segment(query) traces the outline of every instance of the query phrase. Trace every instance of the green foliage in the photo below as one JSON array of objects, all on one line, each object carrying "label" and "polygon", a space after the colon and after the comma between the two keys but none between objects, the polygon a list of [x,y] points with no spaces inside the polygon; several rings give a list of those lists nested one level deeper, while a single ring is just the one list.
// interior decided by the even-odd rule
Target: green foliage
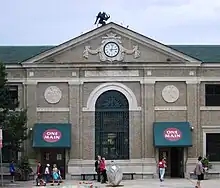
[{"label": "green foliage", "polygon": [[6,69],[4,64],[0,62],[0,122],[0,126],[3,130],[3,146],[13,150],[15,152],[20,150],[21,143],[25,140],[27,139],[27,127],[26,129],[27,115],[26,110],[22,110],[18,111],[15,110],[17,105],[18,104],[15,104],[10,95],[9,89],[7,85],[7,76]]},{"label": "green foliage", "polygon": [[25,157],[21,157],[17,165],[17,168],[16,173],[18,177],[19,180],[25,180],[25,181],[29,180],[29,176],[33,171],[31,167],[30,166],[29,161],[27,156],[23,156]]},{"label": "green foliage", "polygon": [[4,115],[11,109],[12,110],[14,110],[15,109],[17,104],[14,104],[14,102],[11,97],[10,94],[9,89],[7,85],[7,76],[6,69],[4,64],[0,62],[0,108],[3,109]]},{"label": "green foliage", "polygon": [[18,166],[18,169],[24,173],[27,172],[29,174],[33,172],[32,168],[30,166],[29,161],[27,156],[22,157],[20,158],[17,168]]},{"label": "green foliage", "polygon": [[209,168],[207,169],[211,169],[212,165],[211,165],[209,160],[208,157],[204,157],[201,162],[202,162],[203,166]]},{"label": "green foliage", "polygon": [[19,151],[22,142],[27,139],[27,133],[26,120],[27,122],[26,110],[22,110],[20,111],[13,111],[8,113],[2,128],[3,128],[4,132],[3,136],[5,144],[6,142],[7,144],[7,146],[5,146],[14,151]]}]

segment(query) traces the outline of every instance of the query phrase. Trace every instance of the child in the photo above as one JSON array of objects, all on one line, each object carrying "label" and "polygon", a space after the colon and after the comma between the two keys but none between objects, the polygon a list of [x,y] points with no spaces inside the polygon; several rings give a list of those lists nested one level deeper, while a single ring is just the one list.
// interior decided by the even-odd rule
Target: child
[{"label": "child", "polygon": [[53,166],[53,170],[52,174],[53,178],[53,183],[50,185],[54,185],[54,182],[56,181],[59,183],[56,185],[60,185],[61,175],[60,177],[60,172],[57,167],[55,163]]}]

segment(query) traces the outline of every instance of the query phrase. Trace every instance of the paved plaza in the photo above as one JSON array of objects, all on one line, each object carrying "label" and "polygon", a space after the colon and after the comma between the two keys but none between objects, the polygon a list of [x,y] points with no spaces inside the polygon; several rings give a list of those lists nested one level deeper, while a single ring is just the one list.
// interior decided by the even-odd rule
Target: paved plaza
[{"label": "paved plaza", "polygon": [[[131,188],[147,188],[145,187],[152,188],[194,188],[195,182],[195,180],[179,179],[168,179],[163,182],[162,183],[155,179],[147,179],[143,180],[126,180],[121,182],[121,186],[118,187]],[[56,186],[52,186],[49,184],[45,187],[51,187],[58,188],[56,187],[63,188],[83,188],[83,186],[79,186],[79,181],[75,181],[67,180],[59,186],[55,185]],[[28,181],[30,182],[25,182],[7,183],[7,185],[3,187],[5,188],[18,187],[29,188],[36,187],[33,181]],[[219,187],[220,179],[216,179],[214,180],[206,180],[202,182],[202,188],[210,188]],[[106,184],[99,184],[101,183],[94,182],[94,187],[102,188],[105,187],[112,187]],[[38,186],[40,188],[44,186]]]}]

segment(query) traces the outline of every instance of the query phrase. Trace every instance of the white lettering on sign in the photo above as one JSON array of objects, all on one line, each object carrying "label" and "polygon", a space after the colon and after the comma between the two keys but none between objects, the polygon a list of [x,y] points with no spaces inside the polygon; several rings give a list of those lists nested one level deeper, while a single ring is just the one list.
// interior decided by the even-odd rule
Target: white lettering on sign
[{"label": "white lettering on sign", "polygon": [[164,138],[170,141],[177,141],[181,139],[182,138],[182,134],[180,130],[176,128],[169,128],[165,130],[164,133]]},{"label": "white lettering on sign", "polygon": [[51,129],[47,130],[43,133],[43,137],[44,141],[49,142],[56,142],[60,140],[62,136],[62,135],[60,131],[55,129]]},{"label": "white lettering on sign", "polygon": [[54,139],[59,140],[60,138],[60,136],[54,135],[46,135],[45,134],[44,139]]},{"label": "white lettering on sign", "polygon": [[166,133],[168,134],[165,134],[165,137],[170,138],[170,137],[173,138],[181,138],[181,134],[178,133],[178,131],[167,131]]}]

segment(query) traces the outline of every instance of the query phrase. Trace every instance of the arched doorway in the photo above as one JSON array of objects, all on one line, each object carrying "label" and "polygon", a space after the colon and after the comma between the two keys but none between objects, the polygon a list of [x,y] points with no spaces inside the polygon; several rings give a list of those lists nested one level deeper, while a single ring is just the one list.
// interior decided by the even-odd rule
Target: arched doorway
[{"label": "arched doorway", "polygon": [[129,104],[127,99],[122,93],[115,90],[111,90],[103,93],[99,96],[96,102],[95,107],[95,150],[96,156],[100,155],[104,157],[108,160],[129,159]]}]

